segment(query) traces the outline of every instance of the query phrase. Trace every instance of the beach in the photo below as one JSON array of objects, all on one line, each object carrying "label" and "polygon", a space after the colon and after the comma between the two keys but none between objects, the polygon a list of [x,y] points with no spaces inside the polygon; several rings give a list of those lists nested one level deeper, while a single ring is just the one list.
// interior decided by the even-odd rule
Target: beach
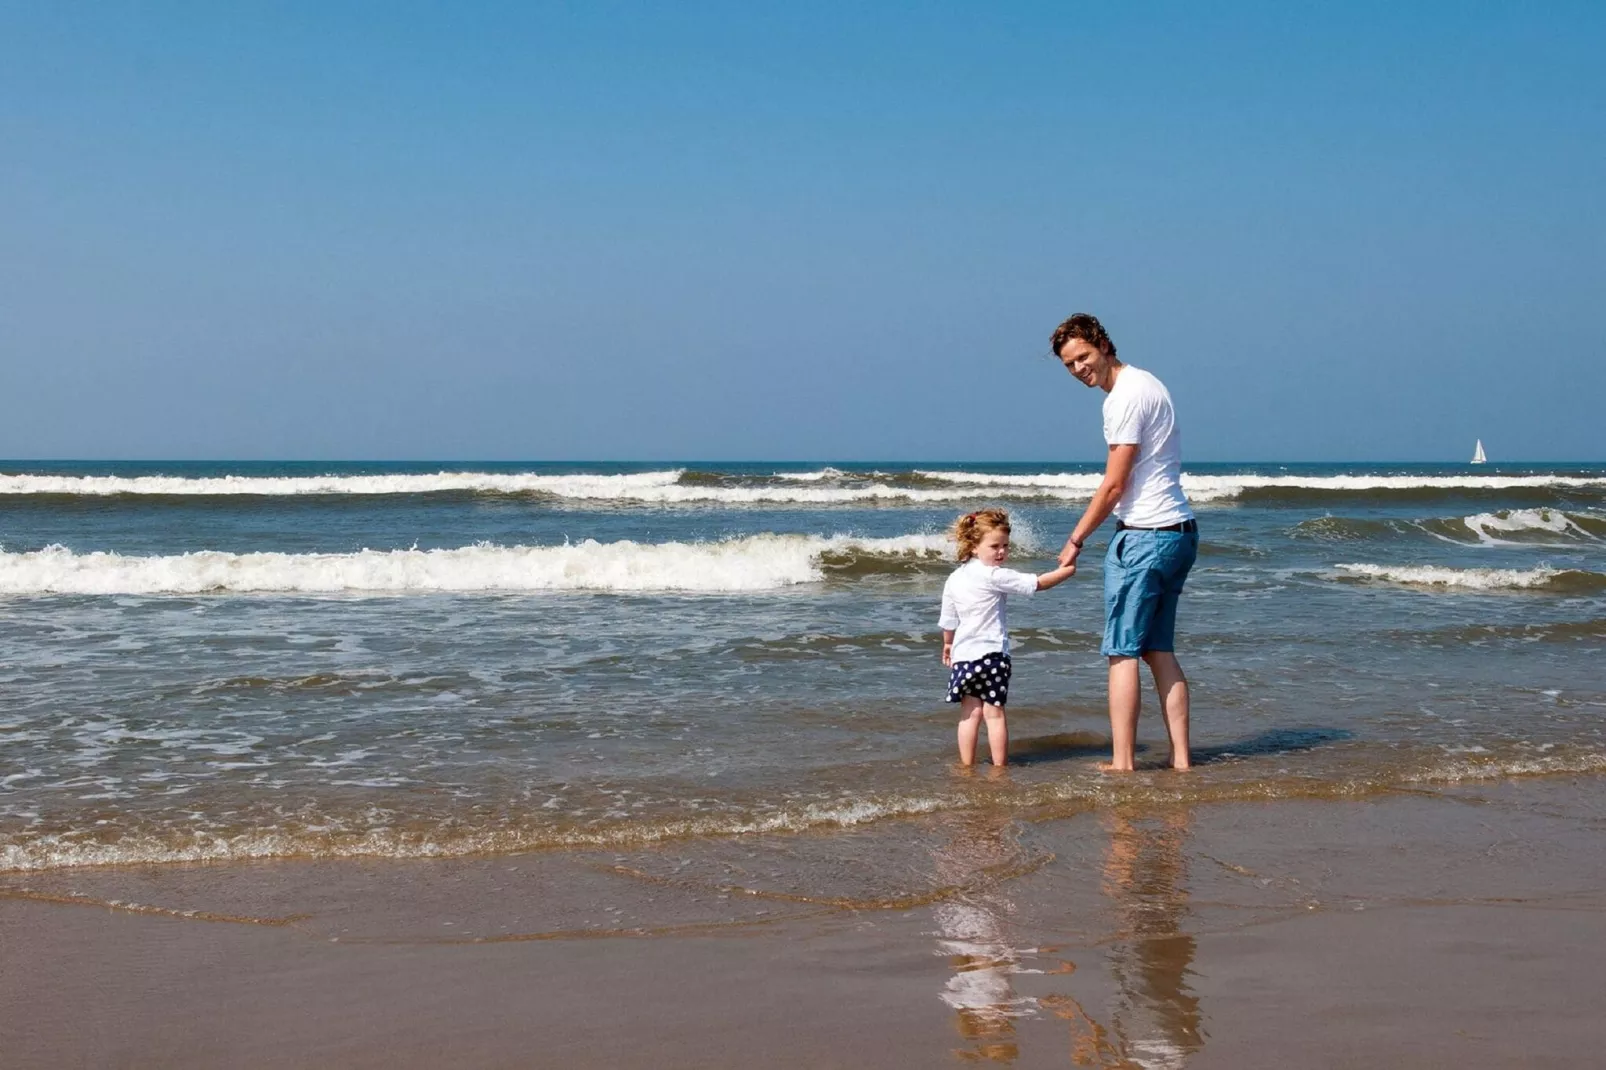
[{"label": "beach", "polygon": [[1174,1070],[1467,1070],[1599,1066],[1606,935],[1606,326],[1605,6],[958,4],[178,4],[0,5],[0,1070],[527,1067],[579,1070],[1020,1066]]},{"label": "beach", "polygon": [[1072,581],[1014,605],[1009,769],[956,770],[935,617],[956,513],[992,503],[1012,511],[1016,568],[1044,569],[1100,477],[1092,467],[934,463],[805,465],[0,463],[0,979],[0,1063],[11,1065],[936,1066],[986,1060],[1023,1066],[1575,1066],[1590,1062],[1601,923],[1606,621],[1606,469],[1585,465],[1197,465],[1184,472],[1203,544],[1182,605],[1178,650],[1194,689],[1195,772],[1169,773],[1152,695],[1147,696],[1135,776],[1099,774],[1110,743],[1099,642],[1101,536]]},{"label": "beach", "polygon": [[599,1066],[937,1066],[980,1061],[1023,1066],[1580,1066],[1594,1058],[1606,912],[1602,808],[1591,783],[1550,781],[1347,803],[1255,803],[1120,810],[1013,826],[921,818],[878,829],[862,847],[889,859],[877,872],[847,866],[807,887],[797,879],[799,857],[821,848],[807,837],[600,855],[545,854],[442,862],[266,863],[89,871],[8,878],[0,886],[0,927],[11,963],[2,980],[7,1066]]}]

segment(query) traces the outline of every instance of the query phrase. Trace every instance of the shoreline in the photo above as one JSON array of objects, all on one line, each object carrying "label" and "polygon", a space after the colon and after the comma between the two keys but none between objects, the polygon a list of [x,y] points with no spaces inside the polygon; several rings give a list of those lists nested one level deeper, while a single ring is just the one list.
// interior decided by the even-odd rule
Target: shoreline
[{"label": "shoreline", "polygon": [[1323,1066],[1572,1066],[1594,1058],[1595,992],[1606,974],[1590,952],[1606,934],[1606,810],[1586,776],[1348,802],[1242,802],[1113,810],[1033,822],[944,815],[856,833],[768,837],[620,852],[558,852],[425,862],[271,862],[0,874],[0,941],[15,967],[0,977],[0,1036],[9,1066],[430,1066],[912,1066],[987,1061],[1029,1066]]}]

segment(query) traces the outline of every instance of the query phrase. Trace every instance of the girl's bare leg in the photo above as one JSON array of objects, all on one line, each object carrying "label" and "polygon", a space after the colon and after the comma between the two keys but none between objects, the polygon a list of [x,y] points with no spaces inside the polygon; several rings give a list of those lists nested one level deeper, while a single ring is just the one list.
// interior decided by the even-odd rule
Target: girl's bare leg
[{"label": "girl's bare leg", "polygon": [[996,767],[1001,767],[1007,764],[1008,734],[1004,707],[985,703],[981,708],[985,717],[992,764]]},{"label": "girl's bare leg", "polygon": [[960,764],[966,766],[974,765],[979,732],[982,719],[983,702],[976,696],[964,696],[961,701],[962,717],[958,724],[957,737]]}]

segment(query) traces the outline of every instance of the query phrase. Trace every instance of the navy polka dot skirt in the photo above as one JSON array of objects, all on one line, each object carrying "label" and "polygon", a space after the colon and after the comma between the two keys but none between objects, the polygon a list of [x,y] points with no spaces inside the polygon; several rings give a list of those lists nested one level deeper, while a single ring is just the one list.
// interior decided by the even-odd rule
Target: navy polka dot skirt
[{"label": "navy polka dot skirt", "polygon": [[1007,654],[995,652],[973,661],[957,661],[952,664],[946,702],[959,703],[965,695],[974,696],[989,704],[1001,706],[1006,705],[1011,673],[1011,657]]}]

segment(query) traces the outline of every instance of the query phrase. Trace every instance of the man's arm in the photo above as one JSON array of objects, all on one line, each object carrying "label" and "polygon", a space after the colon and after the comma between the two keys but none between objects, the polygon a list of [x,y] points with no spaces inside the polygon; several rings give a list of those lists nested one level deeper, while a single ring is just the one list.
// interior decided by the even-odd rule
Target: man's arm
[{"label": "man's arm", "polygon": [[1105,476],[1059,556],[1059,562],[1062,567],[1074,565],[1086,539],[1091,536],[1108,517],[1125,492],[1140,449],[1137,444],[1118,444],[1109,446]]}]

